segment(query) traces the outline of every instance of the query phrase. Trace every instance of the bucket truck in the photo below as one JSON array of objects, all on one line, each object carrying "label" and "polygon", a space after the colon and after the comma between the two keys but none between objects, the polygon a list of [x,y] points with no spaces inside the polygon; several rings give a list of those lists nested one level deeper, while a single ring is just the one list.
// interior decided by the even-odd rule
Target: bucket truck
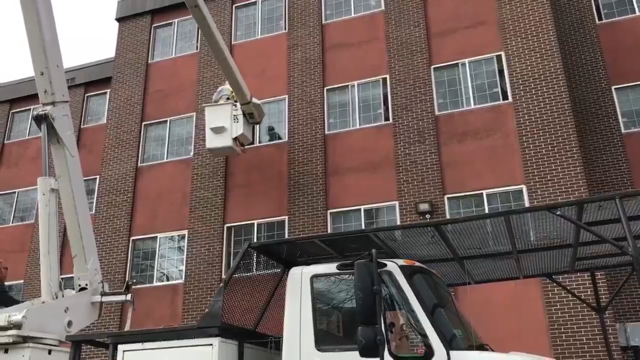
[{"label": "bucket truck", "polygon": [[[278,258],[268,254],[271,244],[246,244],[231,267],[220,290],[196,327],[149,330],[145,332],[165,335],[145,338],[144,331],[129,330],[109,334],[73,335],[99,319],[103,304],[132,302],[131,284],[125,284],[124,291],[111,291],[102,277],[95,238],[83,184],[83,179],[69,106],[69,96],[53,13],[51,0],[21,0],[41,108],[32,118],[42,133],[43,176],[38,179],[38,210],[40,243],[41,297],[0,311],[0,360],[46,360],[79,359],[84,336],[93,336],[97,339],[125,339],[118,348],[108,345],[111,359],[128,360],[188,358],[193,360],[242,359],[354,359],[368,358],[391,359],[405,358],[446,360],[487,359],[523,360],[544,358],[523,354],[501,354],[488,351],[453,305],[451,296],[437,275],[418,263],[405,260],[377,260],[377,250],[364,251],[369,258],[328,263],[321,261],[316,263],[280,258],[280,270],[264,269],[257,271],[256,258]],[[263,121],[264,112],[260,101],[252,97],[203,0],[184,0],[228,82],[214,95],[212,103],[205,106],[206,143],[213,156],[224,156],[239,152],[252,141],[252,127]],[[260,316],[248,332],[225,322],[232,309],[224,303],[233,303],[233,289],[251,290],[251,287],[230,285],[253,280],[266,286],[260,275],[278,279],[265,301],[254,308]],[[278,350],[271,346],[251,345],[245,340],[261,338],[258,329],[286,274],[282,347]],[[61,291],[59,278],[57,197],[61,201],[74,267],[74,291]],[[311,294],[350,292],[353,298],[340,304],[318,303]],[[314,286],[316,279],[333,279],[339,282]],[[49,174],[49,149],[53,160],[55,176]],[[253,276],[238,270],[247,264],[254,270]],[[66,340],[72,343],[70,350],[59,345]],[[279,341],[269,335],[268,344]],[[329,346],[325,347],[318,338],[323,337]],[[295,247],[295,241],[284,246]],[[337,307],[348,310],[342,314]]]}]

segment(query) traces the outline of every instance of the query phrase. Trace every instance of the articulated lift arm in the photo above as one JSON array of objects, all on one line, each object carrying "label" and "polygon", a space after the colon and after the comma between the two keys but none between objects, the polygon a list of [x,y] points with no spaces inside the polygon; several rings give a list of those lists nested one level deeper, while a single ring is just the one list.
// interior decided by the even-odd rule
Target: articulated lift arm
[{"label": "articulated lift arm", "polygon": [[[39,98],[42,108],[34,114],[33,120],[41,131],[43,153],[43,175],[38,180],[38,198],[41,280],[41,298],[0,310],[0,344],[15,346],[9,356],[0,356],[4,359],[32,358],[59,346],[66,336],[78,332],[99,319],[102,304],[111,302],[120,303],[132,301],[131,295],[125,291],[116,293],[110,292],[108,285],[103,281],[94,233],[84,186],[84,180],[69,105],[69,96],[52,6],[51,0],[20,0],[29,44]],[[260,101],[252,97],[203,0],[184,0],[190,11],[235,95],[244,115],[244,121],[251,125],[258,125],[264,117],[264,111]],[[74,267],[75,292],[61,291],[59,274],[58,195],[61,203]],[[51,154],[55,170],[55,178],[49,175],[49,149]]]}]

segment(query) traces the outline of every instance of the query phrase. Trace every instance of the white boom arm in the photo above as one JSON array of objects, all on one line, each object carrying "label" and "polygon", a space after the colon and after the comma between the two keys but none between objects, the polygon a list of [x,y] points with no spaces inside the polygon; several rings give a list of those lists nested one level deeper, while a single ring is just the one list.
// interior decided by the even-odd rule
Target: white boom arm
[{"label": "white boom arm", "polygon": [[[107,284],[103,282],[94,234],[88,206],[80,160],[69,105],[69,95],[55,23],[51,0],[20,0],[31,54],[38,94],[42,109],[34,113],[33,120],[42,132],[43,164],[43,177],[38,179],[38,197],[41,279],[41,298],[0,310],[0,344],[29,343],[38,343],[42,346],[56,346],[68,336],[98,320],[102,303],[131,301],[131,295],[123,293],[109,293]],[[59,267],[59,243],[57,213],[57,203],[58,193],[61,201],[74,268],[75,292],[68,291],[63,293],[60,288]],[[56,174],[56,178],[49,177],[48,160],[48,150],[50,150]],[[16,348],[16,359],[33,353],[22,353]]]}]

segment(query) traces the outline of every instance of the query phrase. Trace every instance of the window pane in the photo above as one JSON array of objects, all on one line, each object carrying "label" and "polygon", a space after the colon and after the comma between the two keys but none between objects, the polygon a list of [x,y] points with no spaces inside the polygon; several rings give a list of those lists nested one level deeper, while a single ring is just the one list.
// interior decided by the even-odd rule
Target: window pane
[{"label": "window pane", "polygon": [[[31,137],[39,136],[41,134],[40,130],[37,126],[33,120],[31,120],[29,128],[28,136]],[[41,106],[37,106],[32,109],[32,114],[36,113],[37,111],[41,110]]]},{"label": "window pane", "polygon": [[168,24],[155,27],[154,28],[153,47],[152,60],[158,60],[167,58],[172,56],[173,44],[173,23]]},{"label": "window pane", "polygon": [[88,203],[89,210],[92,214],[95,210],[95,205],[97,190],[97,185],[98,179],[96,178],[92,178],[90,179],[85,179],[84,181],[85,191]]},{"label": "window pane", "polygon": [[163,236],[159,238],[159,247],[156,276],[156,283],[179,281],[184,280],[185,251],[186,241],[186,234],[178,234],[180,235]]},{"label": "window pane", "polygon": [[[227,235],[228,239],[227,246],[227,270],[230,269],[233,263],[239,255],[244,244],[249,243],[254,241],[255,229],[255,223],[249,223],[247,224],[236,225],[227,228]],[[242,260],[237,269],[237,273],[242,274],[250,273],[254,271],[254,260],[253,256],[245,256]]]},{"label": "window pane", "polygon": [[21,111],[12,113],[9,128],[7,140],[16,140],[26,138],[28,133],[29,124],[31,121],[31,109]]},{"label": "window pane", "polygon": [[493,103],[501,101],[501,88],[498,79],[497,65],[495,56],[493,57],[470,62],[469,65],[471,73],[470,73],[474,98],[474,105],[481,105]]},{"label": "window pane", "polygon": [[252,4],[236,6],[235,11],[235,28],[234,32],[235,36],[235,41],[241,41],[254,38],[258,36],[258,28],[257,7],[256,3],[250,3]]},{"label": "window pane", "polygon": [[286,100],[282,99],[283,100],[272,101],[263,103],[263,107],[265,112],[265,116],[259,128],[259,136],[258,143],[266,143],[284,140],[286,140]]},{"label": "window pane", "polygon": [[194,119],[192,115],[181,119],[175,119],[170,121],[168,150],[167,159],[173,159],[191,156],[192,152],[193,136],[193,131]]},{"label": "window pane", "polygon": [[15,208],[13,219],[13,224],[23,223],[28,222],[34,221],[36,212],[37,198],[37,189],[31,189],[18,192]]},{"label": "window pane", "polygon": [[175,56],[188,53],[193,52],[197,50],[198,31],[196,22],[193,18],[189,19],[183,20],[177,22],[176,47]]},{"label": "window pane", "polygon": [[600,0],[601,11],[604,20],[614,19],[635,14],[636,13],[634,5],[632,0]]},{"label": "window pane", "polygon": [[13,210],[16,193],[13,192],[11,193],[0,194],[0,226],[7,225],[11,224]]},{"label": "window pane", "polygon": [[17,300],[22,301],[23,287],[23,283],[15,283],[13,284],[7,284],[6,287],[9,295],[16,299]]},{"label": "window pane", "polygon": [[362,209],[354,209],[352,210],[348,210],[330,213],[331,228],[331,232],[337,232],[355,230],[362,229]]},{"label": "window pane", "polygon": [[[257,226],[257,237],[256,241],[264,241],[286,239],[286,220],[279,220],[270,222],[258,223]],[[277,263],[262,255],[256,254],[256,260],[255,271],[271,271],[280,269]]]},{"label": "window pane", "polygon": [[167,127],[167,122],[163,121],[144,125],[143,156],[142,164],[165,160]]},{"label": "window pane", "polygon": [[132,259],[131,266],[131,280],[135,281],[139,284],[153,284],[155,277],[155,268],[157,248],[157,237],[151,237],[149,238],[137,239],[133,241]]},{"label": "window pane", "polygon": [[349,87],[341,87],[327,90],[327,105],[328,131],[334,131],[352,128],[350,102],[350,94]]},{"label": "window pane", "polygon": [[351,16],[353,12],[351,0],[325,0],[325,21],[329,21]]},{"label": "window pane", "polygon": [[620,112],[623,129],[625,131],[640,129],[640,85],[635,85],[627,87],[619,88],[615,90],[618,106]]},{"label": "window pane", "polygon": [[262,0],[261,5],[261,24],[260,35],[262,36],[284,31],[285,27],[285,0]]},{"label": "window pane", "polygon": [[455,64],[434,69],[434,76],[436,95],[437,110],[440,112],[451,111],[461,109],[465,107],[464,96],[465,98],[463,80],[459,64]]},{"label": "window pane", "polygon": [[87,102],[85,112],[84,125],[92,125],[106,122],[107,104],[107,93],[102,93],[87,97]]},{"label": "window pane", "polygon": [[447,199],[448,213],[450,218],[454,218],[473,215],[485,213],[485,208],[484,197],[482,193],[467,195],[461,196],[451,197]]},{"label": "window pane", "polygon": [[334,350],[339,347],[343,350],[346,345],[356,347],[357,332],[358,324],[356,318],[354,278],[352,274],[333,275],[313,277],[312,282],[313,306],[315,311],[313,312],[315,329],[314,333],[315,345],[318,350]]},{"label": "window pane", "polygon": [[355,0],[353,1],[354,5],[354,14],[359,14],[372,11],[377,10],[382,8],[382,0]]},{"label": "window pane", "polygon": [[364,83],[358,85],[358,100],[360,125],[370,125],[384,122],[382,99],[382,80],[376,80]]},{"label": "window pane", "polygon": [[499,192],[497,193],[487,193],[487,199],[488,211],[489,213],[494,212],[518,208],[522,208],[526,206],[524,196],[524,192],[521,188],[516,190]]},{"label": "window pane", "polygon": [[371,228],[375,228],[380,227],[397,225],[398,223],[397,214],[395,205],[391,205],[387,206],[372,208],[368,208],[364,209],[364,226],[366,229]]}]

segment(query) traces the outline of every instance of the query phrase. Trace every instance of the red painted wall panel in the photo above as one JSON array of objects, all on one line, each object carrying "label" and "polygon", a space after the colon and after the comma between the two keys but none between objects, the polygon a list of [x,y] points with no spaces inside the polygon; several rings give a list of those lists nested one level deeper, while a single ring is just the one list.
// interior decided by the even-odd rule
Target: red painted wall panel
[{"label": "red painted wall panel", "polygon": [[636,16],[629,18],[606,22],[598,24],[598,30],[605,61],[611,82],[614,86],[637,82],[640,82],[640,66],[637,65],[640,58],[640,17]]},{"label": "red painted wall panel", "polygon": [[397,200],[397,192],[394,153],[393,124],[375,126],[328,134],[326,140],[327,208],[333,209],[393,201]]},{"label": "red painted wall panel", "polygon": [[627,154],[629,161],[635,188],[640,189],[640,131],[636,132],[632,132],[624,134],[624,138],[626,149]]},{"label": "red painted wall panel", "polygon": [[512,104],[501,104],[493,106],[444,114],[437,117],[438,136],[445,193],[450,194],[524,184],[524,179],[517,132],[514,119]]},{"label": "red painted wall panel", "polygon": [[247,148],[245,155],[229,157],[227,161],[227,183],[225,207],[225,223],[231,223],[283,216],[287,215],[287,200],[288,196],[287,179],[287,143],[278,143]]},{"label": "red painted wall panel", "polygon": [[[150,286],[134,288],[132,291],[135,301],[134,308],[131,319],[131,329],[140,329],[157,328],[169,326],[175,326],[181,324],[182,313],[183,283],[158,286]],[[126,324],[128,309],[128,305],[123,306],[122,325]]]},{"label": "red painted wall panel", "polygon": [[432,64],[439,64],[502,51],[502,39],[499,24],[496,0],[430,0],[425,1],[430,54]]},{"label": "red painted wall panel", "polygon": [[385,35],[385,23],[383,11],[328,23],[323,26],[324,74],[324,81],[326,87],[371,78],[388,74],[388,65]]},{"label": "red painted wall panel", "polygon": [[24,224],[0,227],[0,253],[5,264],[9,267],[9,271],[7,281],[14,281],[23,280],[26,272],[27,260],[30,244],[31,236],[34,230],[33,223]]},{"label": "red painted wall panel", "polygon": [[287,95],[287,33],[282,33],[274,35],[242,42],[232,45],[232,51],[233,57],[253,96],[259,99],[266,99],[280,96]]}]

